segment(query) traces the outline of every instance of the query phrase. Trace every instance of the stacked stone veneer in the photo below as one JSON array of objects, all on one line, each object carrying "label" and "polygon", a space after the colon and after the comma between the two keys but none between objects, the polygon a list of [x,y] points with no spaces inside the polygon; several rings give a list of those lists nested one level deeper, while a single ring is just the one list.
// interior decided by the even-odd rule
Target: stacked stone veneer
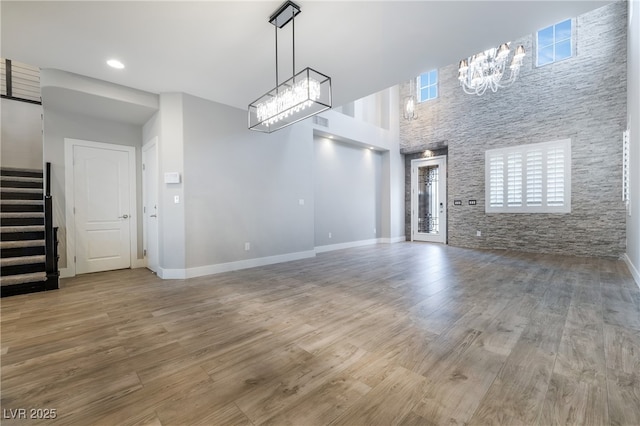
[{"label": "stacked stone veneer", "polygon": [[[401,152],[411,154],[428,149],[448,147],[448,240],[451,245],[476,248],[503,249],[588,256],[606,256],[619,257],[625,250],[625,210],[621,200],[621,163],[622,133],[626,126],[626,2],[617,2],[575,18],[574,57],[545,67],[535,68],[534,34],[513,41],[512,46],[524,44],[527,54],[519,77],[513,86],[479,96],[465,94],[457,81],[457,63],[439,69],[439,98],[418,105],[418,120],[401,122],[400,133]],[[489,149],[557,140],[568,138],[572,140],[572,208],[570,214],[485,214],[485,151]],[[453,206],[453,199],[463,199],[463,206]],[[477,206],[468,206],[467,199],[477,199]],[[408,92],[405,84],[401,89],[401,98]],[[475,235],[478,230],[482,232],[481,238]]]}]

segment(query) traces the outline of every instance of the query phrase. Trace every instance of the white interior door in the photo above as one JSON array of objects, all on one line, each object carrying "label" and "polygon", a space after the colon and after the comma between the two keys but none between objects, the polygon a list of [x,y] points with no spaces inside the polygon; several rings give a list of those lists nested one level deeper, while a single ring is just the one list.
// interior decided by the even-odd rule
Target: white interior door
[{"label": "white interior door", "polygon": [[106,149],[84,146],[73,146],[73,180],[74,184],[75,240],[76,274],[127,268],[131,267],[131,209],[136,207],[130,205],[130,153],[126,150]]},{"label": "white interior door", "polygon": [[147,268],[157,273],[159,264],[158,233],[158,164],[157,137],[144,145],[142,150],[143,172],[143,235],[144,243],[143,245]]},{"label": "white interior door", "polygon": [[411,234],[413,240],[446,243],[447,215],[446,174],[446,155],[427,159],[412,160],[411,167],[411,176],[412,182],[411,199],[412,207],[411,211],[412,227]]}]

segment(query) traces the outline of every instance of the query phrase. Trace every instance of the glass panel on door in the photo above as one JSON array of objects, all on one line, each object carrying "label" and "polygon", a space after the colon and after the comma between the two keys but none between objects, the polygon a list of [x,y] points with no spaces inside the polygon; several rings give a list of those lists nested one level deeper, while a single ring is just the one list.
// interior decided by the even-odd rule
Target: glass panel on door
[{"label": "glass panel on door", "polygon": [[439,169],[438,165],[418,167],[418,233],[438,234],[439,230],[439,195],[438,191]]}]

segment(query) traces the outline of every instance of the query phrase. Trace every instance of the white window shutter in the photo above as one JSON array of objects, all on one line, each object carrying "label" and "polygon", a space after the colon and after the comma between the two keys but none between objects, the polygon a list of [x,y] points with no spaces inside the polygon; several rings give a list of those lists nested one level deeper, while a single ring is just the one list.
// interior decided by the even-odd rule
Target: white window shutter
[{"label": "white window shutter", "polygon": [[485,151],[485,175],[486,195],[485,212],[490,213],[570,213],[571,207],[571,139],[535,144],[523,145]]},{"label": "white window shutter", "polygon": [[504,207],[504,156],[500,154],[491,157],[489,160],[489,203],[491,207]]}]

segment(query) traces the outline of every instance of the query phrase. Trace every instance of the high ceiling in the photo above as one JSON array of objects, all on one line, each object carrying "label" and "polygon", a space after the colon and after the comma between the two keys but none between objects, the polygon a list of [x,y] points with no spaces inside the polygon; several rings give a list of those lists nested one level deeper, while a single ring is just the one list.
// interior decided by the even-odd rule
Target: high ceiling
[{"label": "high ceiling", "polygon": [[[155,93],[168,92],[183,92],[243,109],[251,102],[275,86],[275,56],[274,27],[267,22],[270,15],[282,3],[278,1],[107,1],[3,1],[1,5],[1,56],[45,68],[55,68]],[[296,67],[298,71],[308,66],[332,77],[335,107],[409,79],[423,71],[457,62],[462,57],[533,32],[542,27],[604,5],[610,1],[399,1],[321,1],[299,0],[302,13],[295,19]],[[279,32],[280,80],[291,75],[291,24]],[[104,62],[111,58],[119,58],[127,67],[123,70],[110,69]]]}]

